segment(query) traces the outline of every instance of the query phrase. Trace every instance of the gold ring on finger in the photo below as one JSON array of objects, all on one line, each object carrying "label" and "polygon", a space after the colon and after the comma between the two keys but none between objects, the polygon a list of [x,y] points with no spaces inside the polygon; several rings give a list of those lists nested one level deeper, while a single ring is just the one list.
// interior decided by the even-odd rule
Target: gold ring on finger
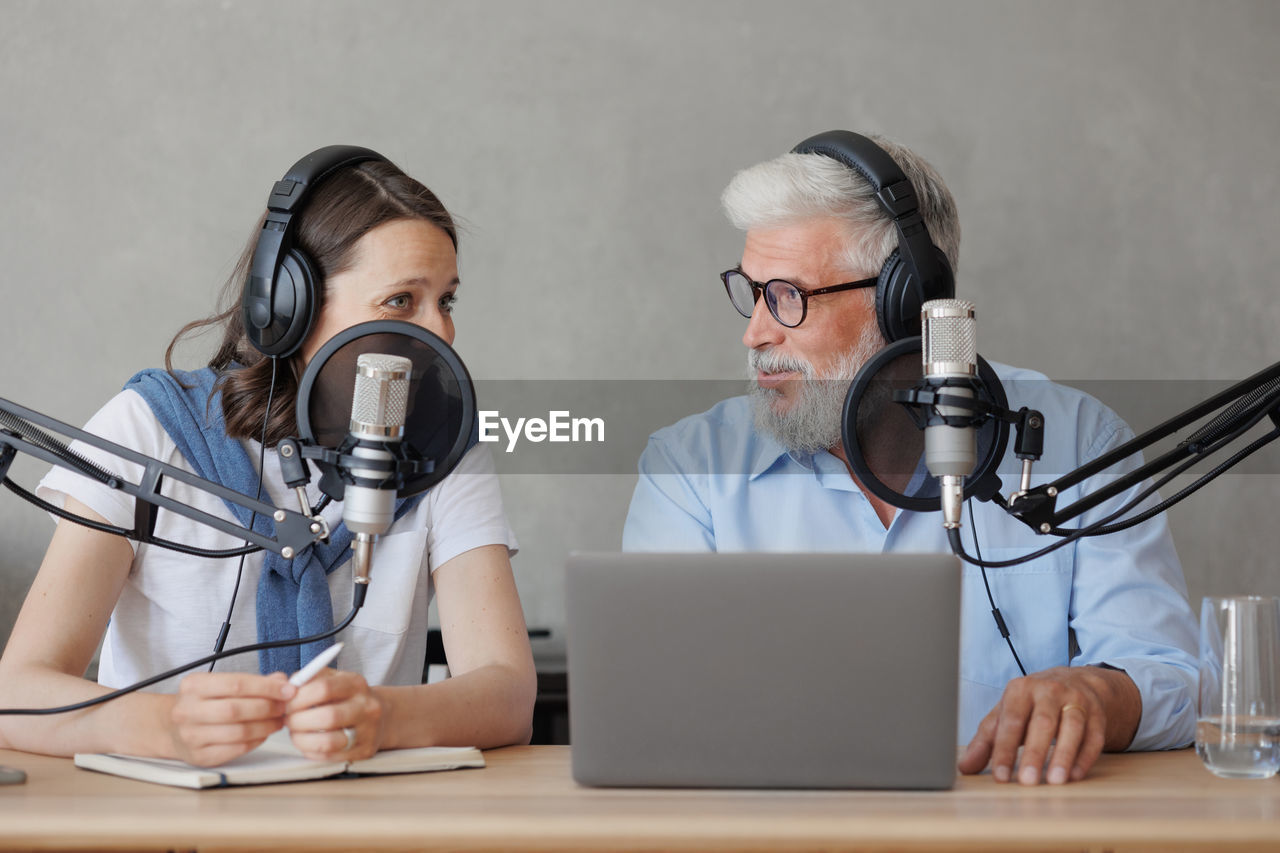
[{"label": "gold ring on finger", "polygon": [[1060,711],[1060,715],[1064,717],[1068,710],[1075,710],[1080,712],[1083,716],[1087,718],[1087,710],[1079,704],[1070,703],[1063,706]]}]

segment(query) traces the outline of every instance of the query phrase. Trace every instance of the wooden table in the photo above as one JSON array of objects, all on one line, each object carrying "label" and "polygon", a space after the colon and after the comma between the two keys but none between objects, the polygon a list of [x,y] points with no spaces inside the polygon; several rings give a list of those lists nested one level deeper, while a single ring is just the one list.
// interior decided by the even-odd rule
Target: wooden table
[{"label": "wooden table", "polygon": [[586,789],[571,781],[568,747],[536,746],[490,751],[487,769],[199,791],[175,789],[77,770],[69,760],[0,751],[0,762],[27,770],[27,784],[0,788],[0,849],[400,850],[741,850],[1184,851],[1280,850],[1280,780],[1220,780],[1204,770],[1193,751],[1102,756],[1088,781],[1061,787],[998,785],[988,776],[962,777],[949,793]]}]

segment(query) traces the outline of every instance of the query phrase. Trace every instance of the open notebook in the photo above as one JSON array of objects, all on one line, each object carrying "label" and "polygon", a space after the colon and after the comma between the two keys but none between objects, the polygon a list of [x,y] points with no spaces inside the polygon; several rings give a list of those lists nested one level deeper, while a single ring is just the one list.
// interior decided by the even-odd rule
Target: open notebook
[{"label": "open notebook", "polygon": [[481,751],[472,747],[432,747],[386,750],[361,761],[316,761],[303,757],[291,743],[286,730],[275,733],[256,749],[223,765],[208,768],[198,767],[176,760],[109,754],[75,754],[74,760],[77,767],[144,781],[187,788],[201,788],[311,780],[348,774],[371,775],[435,771],[486,766]]}]

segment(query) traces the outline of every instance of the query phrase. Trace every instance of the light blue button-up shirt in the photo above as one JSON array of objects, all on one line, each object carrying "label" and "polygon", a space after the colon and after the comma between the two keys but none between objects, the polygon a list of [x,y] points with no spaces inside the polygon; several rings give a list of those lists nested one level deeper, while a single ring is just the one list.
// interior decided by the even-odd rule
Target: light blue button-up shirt
[{"label": "light blue button-up shirt", "polygon": [[[929,552],[950,551],[939,512],[898,511],[887,529],[840,459],[825,451],[812,456],[789,453],[775,438],[755,431],[749,398],[738,396],[654,433],[639,461],[639,478],[623,532],[624,551],[768,551]],[[1060,665],[1108,664],[1127,671],[1142,695],[1142,717],[1130,750],[1183,747],[1194,739],[1197,674],[1196,624],[1187,602],[1185,583],[1164,514],[1128,530],[1081,540],[1021,566],[987,569],[992,594],[1007,623],[1017,652],[1029,673]],[[1011,408],[1036,408],[1046,416],[1045,451],[1031,485],[1049,482],[1134,437],[1118,415],[1087,394],[1050,382],[1039,373],[992,364],[1005,387]],[[967,743],[1008,682],[1020,672],[994,622],[978,567],[965,563],[962,585],[962,622],[958,740]],[[1056,539],[1036,534],[995,504],[968,501],[985,561],[1005,560],[1043,548]],[[1136,457],[1061,494],[1059,508],[1097,491],[1109,479],[1142,463]],[[1106,515],[1141,491],[1135,487],[1076,518],[1069,526],[1083,526]],[[999,469],[1005,496],[1018,484],[1019,462],[1009,449]],[[976,553],[968,518],[962,533],[967,554]]]}]

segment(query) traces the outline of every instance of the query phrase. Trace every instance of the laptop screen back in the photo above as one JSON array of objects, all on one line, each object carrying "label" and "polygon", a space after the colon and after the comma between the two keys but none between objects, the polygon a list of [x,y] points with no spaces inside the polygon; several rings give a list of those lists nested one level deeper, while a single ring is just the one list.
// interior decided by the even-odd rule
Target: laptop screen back
[{"label": "laptop screen back", "polygon": [[854,788],[949,788],[955,779],[960,581],[959,560],[945,554],[740,554],[603,553],[571,555],[567,564],[566,591],[571,746],[575,780],[587,785],[663,787]]}]

